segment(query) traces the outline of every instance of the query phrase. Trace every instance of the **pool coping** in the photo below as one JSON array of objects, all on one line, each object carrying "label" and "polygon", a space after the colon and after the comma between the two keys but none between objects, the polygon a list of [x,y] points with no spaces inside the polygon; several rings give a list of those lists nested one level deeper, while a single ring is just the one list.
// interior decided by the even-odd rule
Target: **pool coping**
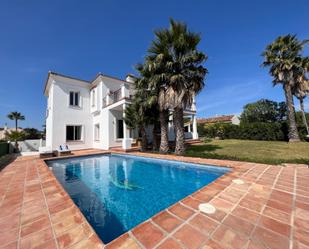
[{"label": "pool coping", "polygon": [[[279,233],[271,234],[274,238],[278,237],[288,245],[297,246],[309,245],[309,236],[306,232],[301,221],[295,224],[294,220],[300,221],[294,212],[295,208],[307,208],[309,196],[305,190],[309,189],[308,185],[301,183],[300,189],[296,188],[296,179],[305,180],[309,179],[308,169],[303,166],[291,165],[286,167],[252,163],[198,158],[135,152],[128,153],[109,151],[99,151],[94,153],[61,157],[60,159],[83,156],[88,156],[102,154],[114,154],[131,155],[193,163],[227,167],[233,169],[210,183],[148,219],[109,243],[104,245],[79,209],[48,167],[45,161],[51,158],[22,160],[10,164],[5,172],[0,174],[5,177],[2,187],[8,184],[6,191],[0,192],[0,209],[6,206],[6,200],[15,203],[15,198],[11,200],[7,197],[10,190],[13,175],[17,172],[24,181],[23,199],[17,212],[21,217],[19,222],[23,222],[23,213],[27,204],[37,200],[43,199],[47,210],[51,236],[47,242],[55,248],[160,248],[186,248],[199,242],[198,248],[206,244],[225,246],[226,242],[218,240],[218,234],[224,235],[228,232],[235,235],[239,240],[247,240],[247,246],[259,242],[255,240],[263,238],[267,241],[263,232],[265,230],[270,233],[278,232],[271,226],[255,224],[254,230],[248,238],[244,239],[244,234],[234,229],[234,225],[225,224],[227,217],[232,216],[230,211],[235,210],[241,204],[241,209],[251,210],[251,206],[246,206],[244,199],[247,203],[256,204],[264,201],[266,195],[274,192],[293,196],[293,203],[290,211],[291,215],[289,235],[285,237]],[[23,228],[28,226],[20,224],[17,240],[0,246],[1,249],[14,243],[20,248],[26,247],[30,248],[34,244],[32,234],[22,238]],[[216,227],[210,234],[202,233],[197,230],[198,224],[192,225],[192,222],[196,222],[196,217],[207,220]],[[198,209],[198,204],[210,201],[220,212],[214,215],[202,214]],[[233,200],[226,196],[226,191],[230,188],[245,195],[234,204]],[[63,215],[70,212],[69,217],[79,217],[78,223],[74,220],[67,228],[67,219],[54,222],[53,217]],[[282,179],[289,178],[287,183],[293,182],[290,188],[276,182]],[[264,218],[264,209],[268,208],[270,200],[263,204],[263,209],[256,213]],[[231,181],[238,178],[244,180],[246,184],[238,185]],[[43,196],[34,199],[33,193],[42,192]],[[251,198],[247,197],[252,189],[257,196]],[[27,167],[26,173],[18,172],[19,168]],[[0,215],[0,224],[6,224],[1,223],[6,216]],[[38,234],[48,230],[42,229],[33,234]],[[221,213],[225,213],[225,218],[219,217]],[[58,234],[59,226],[64,230]],[[38,185],[39,190],[32,192],[32,188],[36,190]],[[170,224],[174,224],[176,226],[171,229]],[[34,219],[34,223],[40,219]],[[28,187],[30,191],[28,196]]]}]

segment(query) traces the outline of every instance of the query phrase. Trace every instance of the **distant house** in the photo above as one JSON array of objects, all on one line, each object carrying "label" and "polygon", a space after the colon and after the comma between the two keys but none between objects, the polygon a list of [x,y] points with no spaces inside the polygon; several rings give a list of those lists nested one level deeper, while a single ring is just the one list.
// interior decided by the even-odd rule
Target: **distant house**
[{"label": "distant house", "polygon": [[[0,126],[0,140],[4,140],[6,137],[6,133],[10,133],[11,131],[15,131],[15,128],[8,128],[6,124],[2,129]],[[17,129],[19,132],[23,130],[24,129],[19,128]]]},{"label": "distant house", "polygon": [[198,118],[197,121],[198,124],[208,124],[225,123],[230,123],[235,125],[239,125],[240,124],[240,120],[238,116],[236,115],[221,115],[223,116],[218,116],[206,118]]}]

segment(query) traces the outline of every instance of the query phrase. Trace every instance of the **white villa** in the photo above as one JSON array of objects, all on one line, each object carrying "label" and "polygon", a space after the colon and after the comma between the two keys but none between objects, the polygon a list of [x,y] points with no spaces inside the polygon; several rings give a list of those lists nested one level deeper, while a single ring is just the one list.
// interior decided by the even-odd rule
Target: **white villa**
[{"label": "white villa", "polygon": [[[138,136],[138,132],[134,130],[128,130],[123,119],[125,109],[134,94],[134,77],[129,75],[123,80],[101,74],[98,74],[95,79],[91,81],[87,81],[67,76],[49,71],[45,86],[44,94],[47,98],[46,123],[46,147],[56,150],[60,145],[67,144],[71,150],[88,149],[93,148],[106,150],[115,147],[119,147],[125,149],[131,148],[131,145]],[[192,124],[185,133],[187,139],[198,139],[196,116],[196,107],[194,102],[192,106],[184,112],[186,116],[192,118]],[[169,123],[169,139],[174,140],[172,120]],[[150,142],[152,139],[152,132],[146,132]]]}]

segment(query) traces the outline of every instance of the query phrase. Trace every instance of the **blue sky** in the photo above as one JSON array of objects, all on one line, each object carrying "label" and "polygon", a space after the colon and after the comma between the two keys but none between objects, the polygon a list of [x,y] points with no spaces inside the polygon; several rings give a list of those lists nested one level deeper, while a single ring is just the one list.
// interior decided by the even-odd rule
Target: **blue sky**
[{"label": "blue sky", "polygon": [[[128,73],[134,73],[134,65],[142,61],[153,37],[153,31],[158,28],[167,26],[169,17],[186,22],[192,30],[201,33],[202,39],[199,48],[210,56],[205,65],[209,71],[204,89],[197,98],[198,116],[205,117],[220,114],[240,113],[244,104],[263,98],[267,98],[279,101],[284,100],[283,92],[281,86],[273,87],[267,69],[259,67],[262,61],[261,53],[267,44],[274,40],[277,36],[289,33],[297,34],[300,39],[309,38],[308,0],[258,0],[254,1],[242,0],[222,0],[218,1],[202,0],[187,1],[177,0],[138,1],[100,0],[95,1],[61,0],[27,0],[0,0],[0,128],[7,122],[11,127],[14,123],[6,118],[7,113],[17,110],[25,115],[26,120],[19,124],[23,127],[33,127],[40,128],[44,122],[46,100],[43,94],[43,87],[49,70],[85,79],[92,79],[99,72],[122,78]],[[309,52],[307,47],[305,54]]]}]

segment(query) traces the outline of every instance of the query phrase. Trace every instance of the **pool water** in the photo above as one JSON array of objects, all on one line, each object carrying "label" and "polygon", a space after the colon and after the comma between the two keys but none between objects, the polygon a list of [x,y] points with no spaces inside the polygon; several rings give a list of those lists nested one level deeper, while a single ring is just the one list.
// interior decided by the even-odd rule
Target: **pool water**
[{"label": "pool water", "polygon": [[99,155],[47,161],[48,166],[52,168],[53,173],[68,193],[97,233],[104,243],[108,243],[120,235],[131,229],[140,223],[148,219],[157,213],[218,178],[229,170],[226,168],[185,163],[174,161],[146,158],[134,156],[107,154],[105,155]]}]

